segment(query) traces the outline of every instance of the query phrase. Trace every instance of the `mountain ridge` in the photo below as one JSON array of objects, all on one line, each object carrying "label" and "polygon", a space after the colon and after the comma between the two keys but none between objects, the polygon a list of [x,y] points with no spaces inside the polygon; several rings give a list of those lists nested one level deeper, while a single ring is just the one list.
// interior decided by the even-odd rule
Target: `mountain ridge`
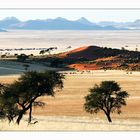
[{"label": "mountain ridge", "polygon": [[[19,29],[36,30],[126,30],[130,29],[125,27],[126,26],[116,26],[109,24],[103,25],[99,23],[95,23],[90,21],[84,17],[79,18],[81,19],[74,20],[70,20],[60,17],[58,17],[54,19],[39,19],[22,21],[15,17],[8,17],[0,21],[0,28],[5,29]],[[137,27],[139,25],[139,21],[138,23]]]}]

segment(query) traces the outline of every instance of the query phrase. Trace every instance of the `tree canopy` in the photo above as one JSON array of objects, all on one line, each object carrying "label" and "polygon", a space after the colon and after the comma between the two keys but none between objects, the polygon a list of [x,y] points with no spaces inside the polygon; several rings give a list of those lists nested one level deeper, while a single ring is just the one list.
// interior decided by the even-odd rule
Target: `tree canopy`
[{"label": "tree canopy", "polygon": [[[24,114],[29,110],[29,123],[31,122],[32,114],[32,109],[33,105],[39,105],[40,107],[40,103],[37,101],[36,101],[38,97],[47,95],[48,96],[54,96],[55,94],[55,89],[60,88],[58,89],[62,89],[63,87],[63,82],[64,76],[61,74],[53,71],[39,72],[34,71],[30,72],[27,72],[22,75],[19,79],[11,84],[2,86],[1,90],[0,88],[1,93],[0,102],[0,108],[3,115],[3,117],[8,118],[9,121],[13,120],[13,118],[17,117],[17,119],[16,121],[18,125]],[[9,120],[9,117],[6,115],[10,115],[12,114],[12,116]],[[13,114],[11,112],[13,107]]]},{"label": "tree canopy", "polygon": [[121,91],[121,89],[118,83],[114,81],[102,81],[100,85],[96,85],[92,88],[90,90],[90,94],[85,97],[85,101],[84,107],[86,111],[92,114],[94,113],[98,113],[99,111],[103,111],[107,117],[107,118],[109,122],[112,122],[110,115],[110,113],[112,113],[116,111],[119,115],[121,112],[121,107],[126,105],[126,101],[124,100],[128,97],[128,93],[125,91]]},{"label": "tree canopy", "polygon": [[17,61],[21,62],[25,62],[29,57],[28,55],[24,54],[19,54],[21,55],[17,55]]}]

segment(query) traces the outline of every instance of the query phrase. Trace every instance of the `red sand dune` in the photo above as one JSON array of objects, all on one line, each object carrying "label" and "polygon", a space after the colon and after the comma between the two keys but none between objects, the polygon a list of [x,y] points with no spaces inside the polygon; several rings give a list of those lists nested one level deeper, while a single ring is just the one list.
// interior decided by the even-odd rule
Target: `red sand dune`
[{"label": "red sand dune", "polygon": [[71,68],[73,68],[77,70],[99,70],[101,68],[99,67],[95,64],[72,64],[68,66]]},{"label": "red sand dune", "polygon": [[89,48],[89,46],[82,46],[84,47],[77,48],[73,50],[66,52],[63,53],[58,56],[61,57],[63,57],[61,58],[68,56],[70,54],[71,54],[83,51]]},{"label": "red sand dune", "polygon": [[[73,68],[77,70],[98,70],[103,69],[104,66],[100,65],[99,67],[97,64],[83,64],[75,63],[77,64],[72,64],[68,66],[71,68]],[[107,67],[116,68],[118,65],[116,63],[112,63],[108,65],[107,66]]]},{"label": "red sand dune", "polygon": [[[84,46],[79,48],[66,52],[65,52],[59,55],[59,57],[63,58],[66,57],[68,58],[69,57],[73,58],[71,57],[78,58],[79,56],[83,56],[85,58],[96,58],[96,56],[92,55],[92,51],[96,51],[97,47],[98,46]],[[68,67],[73,68],[79,70],[98,70],[103,68],[103,66],[102,65],[98,65],[94,63],[95,64],[86,64],[76,63],[74,64],[68,65]],[[99,58],[94,61],[98,62],[103,61],[109,61],[114,60],[117,58],[115,57],[107,57],[105,58]],[[115,67],[118,65],[114,64],[110,63],[109,65],[108,63],[108,67]]]},{"label": "red sand dune", "polygon": [[[60,58],[65,58],[71,60],[73,64],[68,65],[68,67],[73,68],[79,70],[98,70],[106,68],[116,69],[120,68],[120,64],[124,62],[126,58],[125,57],[123,58],[119,55],[117,54],[125,55],[123,54],[125,53],[120,50],[110,49],[104,48],[97,46],[93,46],[93,45],[91,46],[85,46],[60,54],[59,55]],[[130,54],[130,52],[127,52],[127,58]],[[131,57],[134,53],[135,52],[131,52]],[[138,63],[135,67],[137,68],[139,66]],[[132,67],[134,67],[134,64],[133,66],[129,65],[127,66]],[[87,60],[87,64],[86,62]]]},{"label": "red sand dune", "polygon": [[110,61],[120,59],[115,56],[110,56],[112,57],[100,58],[99,58],[95,60],[96,62],[105,61]]},{"label": "red sand dune", "polygon": [[[120,66],[119,63],[112,63],[105,65],[107,66],[101,65],[97,65],[96,63],[92,64],[84,64],[76,63],[74,64],[68,65],[69,68],[73,68],[77,70],[100,70],[104,68],[105,67],[109,67],[113,69],[115,69]],[[130,69],[137,66],[140,67],[140,64],[138,63],[134,64],[128,64],[128,65]]]},{"label": "red sand dune", "polygon": [[70,51],[59,54],[60,59],[61,58],[64,58],[76,60],[83,59],[91,60],[95,60],[99,58],[101,58],[110,57],[109,60],[110,59],[114,59],[112,58],[111,57],[110,58],[112,52],[108,49],[103,48],[98,46],[93,45],[91,46],[84,46]]}]

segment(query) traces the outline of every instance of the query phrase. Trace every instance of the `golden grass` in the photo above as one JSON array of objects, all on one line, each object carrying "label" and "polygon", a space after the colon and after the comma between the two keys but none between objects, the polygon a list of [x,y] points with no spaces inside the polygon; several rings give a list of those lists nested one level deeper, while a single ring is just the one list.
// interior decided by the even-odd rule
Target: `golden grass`
[{"label": "golden grass", "polygon": [[[130,96],[127,101],[127,106],[123,108],[123,113],[121,117],[127,113],[129,113],[129,116],[136,117],[132,113],[132,112],[140,115],[139,105],[140,99],[140,85],[139,87],[140,79],[140,74],[139,72],[135,72],[131,75],[127,75],[124,71],[106,71],[108,72],[101,71],[97,71],[90,74],[71,74],[66,75],[66,79],[64,81],[64,88],[63,90],[56,93],[55,97],[40,97],[39,100],[43,101],[47,104],[42,108],[38,107],[34,109],[34,114],[43,115],[53,115],[74,116],[85,116],[89,115],[84,111],[83,106],[84,102],[84,98],[89,92],[88,90],[96,84],[99,84],[101,81],[106,80],[114,80],[118,82],[122,88],[122,89],[127,91],[130,95]],[[1,76],[0,78],[0,82],[9,83],[15,80],[19,76]],[[117,116],[119,115],[114,115]]]},{"label": "golden grass", "polygon": [[[106,72],[99,70],[101,71],[94,71],[89,74],[88,73],[80,74],[68,74],[66,75],[66,79],[64,81],[64,88],[63,90],[56,93],[55,97],[41,97],[37,100],[43,101],[47,104],[42,108],[38,107],[33,109],[33,116],[43,116],[46,118],[50,116],[56,117],[60,117],[64,116],[69,117],[86,117],[95,119],[98,118],[99,120],[107,122],[106,118],[102,112],[96,115],[91,115],[85,112],[83,106],[84,102],[84,98],[89,92],[88,90],[96,84],[99,84],[101,81],[106,80],[114,80],[118,82],[122,88],[122,89],[127,91],[130,95],[130,96],[127,100],[127,106],[123,107],[122,110],[123,111],[121,115],[116,114],[112,114],[112,119],[118,121],[124,122],[128,121],[130,124],[135,122],[140,119],[140,108],[139,110],[140,102],[140,85],[139,87],[140,79],[140,72],[134,72],[129,75],[125,73],[127,72],[121,71],[106,71]],[[89,126],[89,129],[85,126],[86,127],[80,127],[78,124],[79,128],[72,126],[74,127],[70,129],[68,125],[68,130],[80,130],[83,128],[84,130],[129,130],[129,129],[128,125],[127,127],[120,127],[121,129],[117,128],[115,129],[115,126],[111,127],[107,125],[107,127],[103,129],[101,129],[101,125],[99,128],[94,128],[91,126]],[[4,78],[0,78],[0,81],[5,82],[11,82],[17,78],[15,75],[15,77],[9,76],[9,78],[8,79]],[[61,126],[64,122],[58,124],[60,124],[60,129],[57,130],[59,130],[63,130],[64,126]],[[58,126],[57,121],[56,123],[56,127],[53,129],[50,127],[50,130],[56,130]],[[140,130],[140,127],[136,128],[135,126],[134,129],[130,129],[131,130]],[[49,127],[46,126],[46,129],[45,129],[45,125],[43,128],[44,129],[48,131]],[[89,119],[84,119],[87,120]]]}]

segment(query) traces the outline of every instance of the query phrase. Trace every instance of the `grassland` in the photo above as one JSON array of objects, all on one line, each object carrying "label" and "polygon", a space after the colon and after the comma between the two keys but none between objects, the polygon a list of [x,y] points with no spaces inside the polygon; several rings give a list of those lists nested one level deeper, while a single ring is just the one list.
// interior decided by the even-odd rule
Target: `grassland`
[{"label": "grassland", "polygon": [[[38,123],[27,126],[27,122],[25,123],[27,115],[25,116],[19,127],[13,124],[8,125],[6,121],[2,121],[0,127],[1,130],[140,130],[140,125],[139,121],[140,117],[140,111],[139,107],[140,101],[140,85],[139,87],[140,79],[140,72],[133,72],[132,74],[128,74],[124,71],[109,70],[105,72],[106,71],[98,70],[100,71],[84,72],[82,75],[81,72],[71,73],[73,72],[67,72],[66,77],[64,81],[64,89],[61,91],[57,91],[55,97],[42,97],[38,100],[46,102],[46,104],[43,108],[38,107],[33,109],[33,119],[38,121]],[[121,85],[122,89],[127,91],[130,95],[127,101],[127,106],[122,108],[122,115],[112,114],[113,123],[111,124],[108,123],[104,114],[100,113],[99,114],[91,115],[85,112],[83,106],[84,102],[84,98],[88,93],[89,88],[90,88],[96,84],[100,84],[99,83],[104,80],[115,80]],[[18,75],[13,75],[9,76],[0,76],[0,82],[6,83],[10,83],[15,80],[20,76]]]}]

